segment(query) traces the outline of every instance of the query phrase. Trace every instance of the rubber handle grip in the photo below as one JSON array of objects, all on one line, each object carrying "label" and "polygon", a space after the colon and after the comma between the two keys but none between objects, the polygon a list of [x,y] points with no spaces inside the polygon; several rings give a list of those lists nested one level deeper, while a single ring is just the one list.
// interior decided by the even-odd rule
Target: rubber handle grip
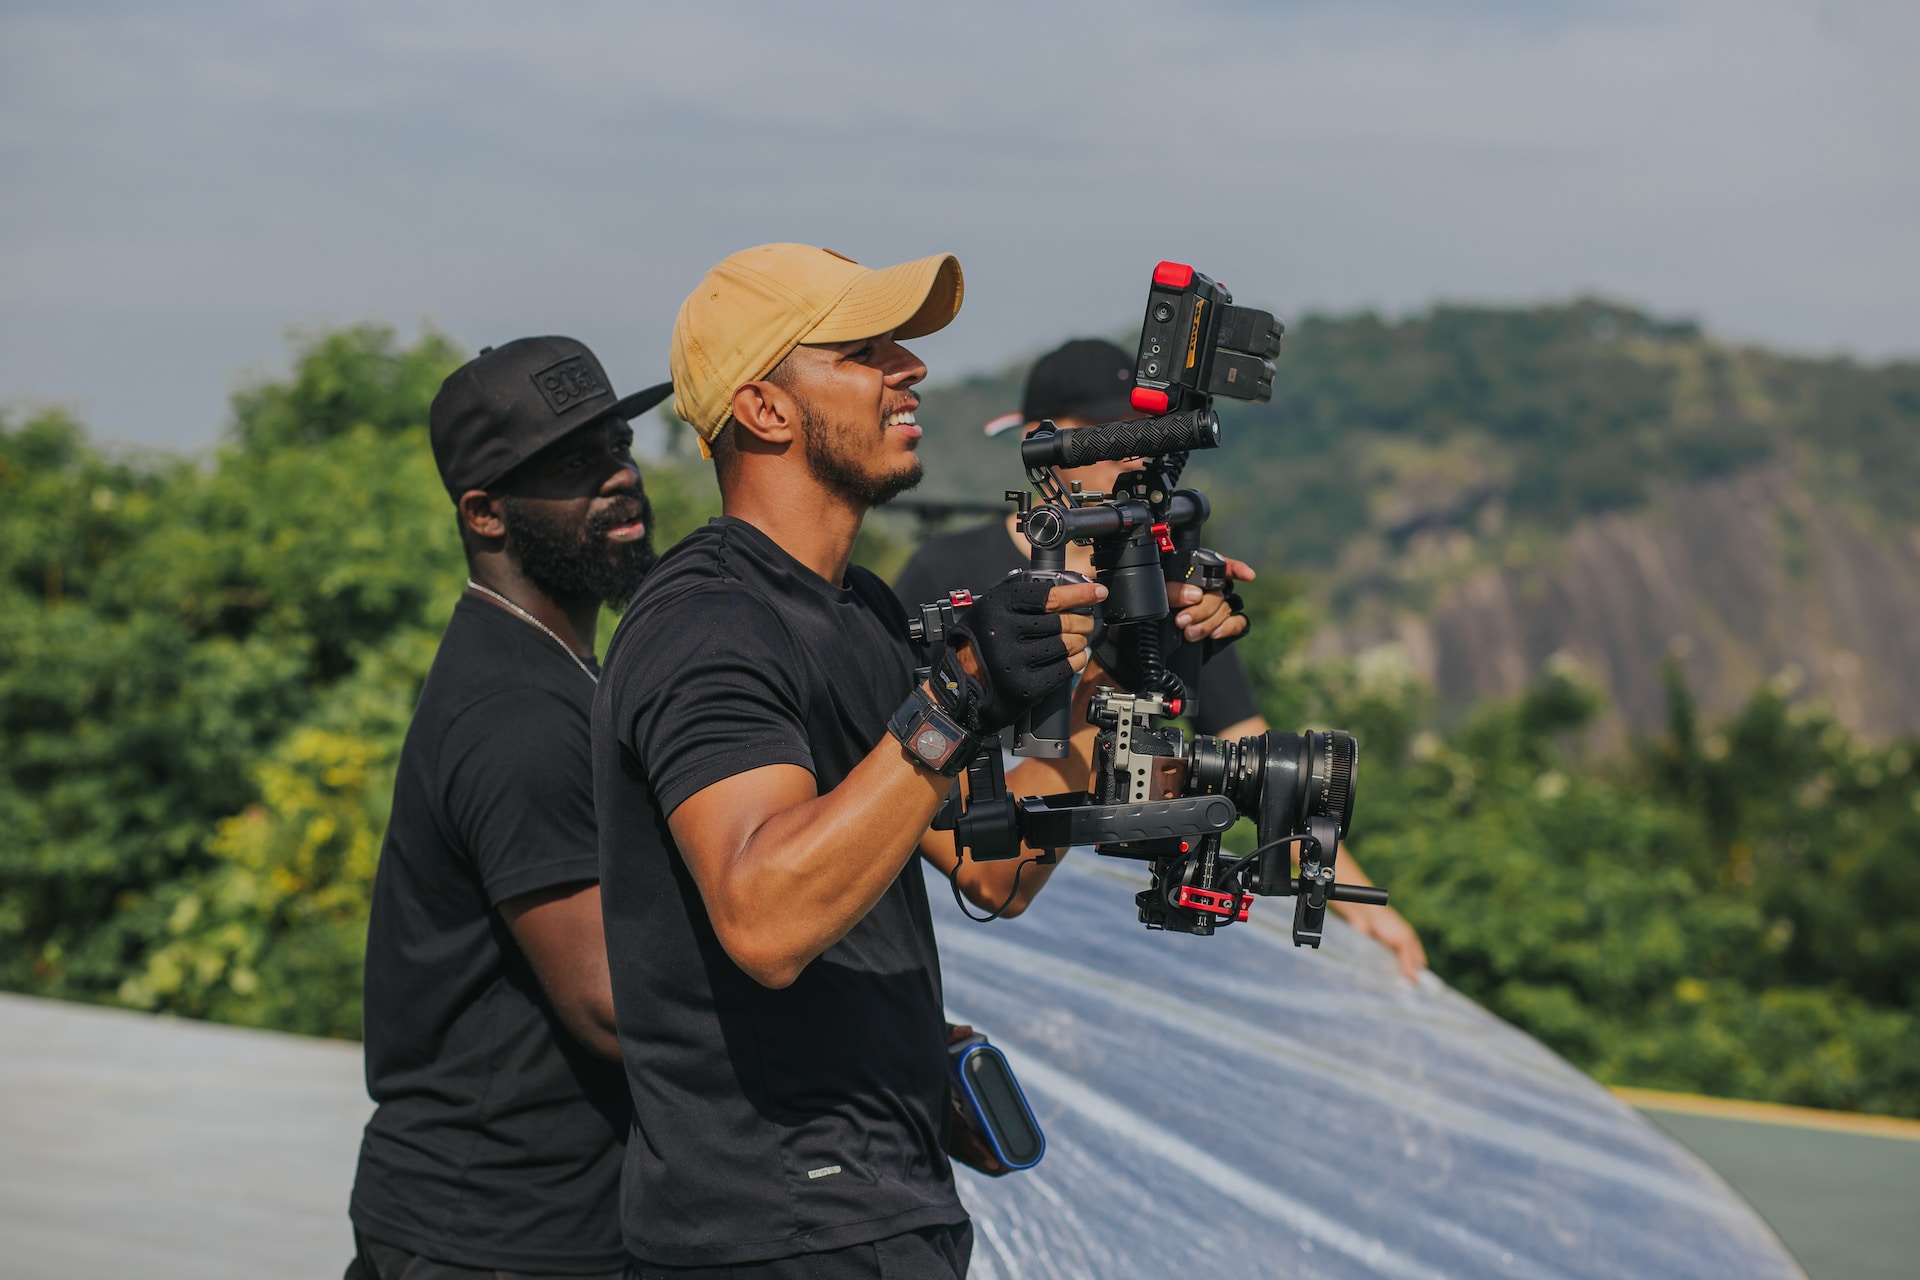
[{"label": "rubber handle grip", "polygon": [[1221,437],[1219,421],[1212,408],[1203,408],[1149,418],[1058,430],[1050,435],[1042,432],[1022,443],[1023,462],[1029,467],[1077,467],[1098,461],[1145,457],[1218,447]]}]

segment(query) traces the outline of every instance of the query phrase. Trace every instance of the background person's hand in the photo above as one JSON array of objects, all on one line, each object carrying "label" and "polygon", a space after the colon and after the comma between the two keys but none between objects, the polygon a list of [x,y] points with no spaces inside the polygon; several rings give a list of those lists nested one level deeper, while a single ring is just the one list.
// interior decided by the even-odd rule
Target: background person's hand
[{"label": "background person's hand", "polygon": [[[1224,592],[1203,592],[1195,585],[1188,583],[1168,583],[1168,604],[1178,611],[1175,622],[1188,642],[1197,642],[1209,639],[1222,640],[1243,634],[1248,625],[1245,615],[1234,611]],[[1225,557],[1228,581],[1252,581],[1257,574],[1247,563]]]},{"label": "background person's hand", "polygon": [[1417,983],[1421,971],[1429,966],[1424,948],[1410,923],[1391,906],[1344,903],[1335,903],[1336,908],[1352,927],[1381,945],[1393,954],[1403,975]]}]

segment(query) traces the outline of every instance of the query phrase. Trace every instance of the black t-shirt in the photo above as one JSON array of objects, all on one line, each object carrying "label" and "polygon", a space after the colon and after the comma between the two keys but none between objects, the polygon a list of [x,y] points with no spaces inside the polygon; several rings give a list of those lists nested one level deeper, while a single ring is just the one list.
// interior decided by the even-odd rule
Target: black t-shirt
[{"label": "black t-shirt", "polygon": [[400,756],[393,808],[374,884],[365,971],[364,1037],[368,1090],[378,1106],[366,1129],[350,1211],[362,1234],[431,1259],[473,1268],[549,1272],[606,1271],[624,1263],[618,1220],[618,1176],[630,1110],[619,1065],[593,1056],[566,1032],[496,908],[506,898],[599,876],[588,745],[592,683],[552,638],[494,605],[468,597],[458,603],[425,684]]},{"label": "black t-shirt", "polygon": [[[980,593],[1013,570],[1029,568],[1029,560],[1021,555],[1002,520],[931,539],[921,546],[897,577],[893,588],[901,603],[911,611],[958,588]],[[1260,713],[1238,655],[1230,647],[1202,666],[1195,729],[1210,735]]]},{"label": "black t-shirt", "polygon": [[621,1187],[627,1248],[644,1261],[667,1265],[729,1265],[844,1247],[931,1225],[966,1221],[943,1150],[948,1091],[939,962],[920,867],[912,859],[871,911],[782,991],[760,986],[725,953],[665,819],[692,794],[738,773],[782,762],[811,770],[821,794],[833,790],[885,735],[886,720],[910,691],[914,658],[899,605],[879,578],[853,567],[843,588],[826,582],[745,521],[723,517],[690,534],[656,565],[615,633],[594,710],[593,745],[603,905],[617,1017],[635,1116]]}]

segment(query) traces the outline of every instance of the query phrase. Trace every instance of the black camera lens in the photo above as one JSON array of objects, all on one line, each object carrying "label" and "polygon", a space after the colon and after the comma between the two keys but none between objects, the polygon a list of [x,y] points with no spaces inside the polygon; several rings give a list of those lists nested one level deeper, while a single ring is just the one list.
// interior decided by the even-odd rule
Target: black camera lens
[{"label": "black camera lens", "polygon": [[1156,322],[1163,323],[1170,321],[1173,315],[1173,309],[1170,303],[1163,301],[1156,305],[1152,316]]},{"label": "black camera lens", "polygon": [[1298,733],[1271,732],[1230,742],[1199,736],[1190,750],[1192,773],[1198,791],[1228,795],[1243,814],[1254,817],[1262,830],[1272,833],[1303,832],[1310,817],[1330,818],[1343,836],[1350,830],[1354,801],[1358,748],[1347,732],[1335,730]]}]

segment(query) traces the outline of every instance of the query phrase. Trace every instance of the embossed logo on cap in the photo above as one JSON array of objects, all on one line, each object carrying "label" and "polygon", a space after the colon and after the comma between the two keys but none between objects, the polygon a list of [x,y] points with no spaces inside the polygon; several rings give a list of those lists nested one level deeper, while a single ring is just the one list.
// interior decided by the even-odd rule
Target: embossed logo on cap
[{"label": "embossed logo on cap", "polygon": [[556,363],[532,375],[533,381],[556,416],[563,414],[585,400],[608,393],[608,389],[583,356],[573,356]]}]

